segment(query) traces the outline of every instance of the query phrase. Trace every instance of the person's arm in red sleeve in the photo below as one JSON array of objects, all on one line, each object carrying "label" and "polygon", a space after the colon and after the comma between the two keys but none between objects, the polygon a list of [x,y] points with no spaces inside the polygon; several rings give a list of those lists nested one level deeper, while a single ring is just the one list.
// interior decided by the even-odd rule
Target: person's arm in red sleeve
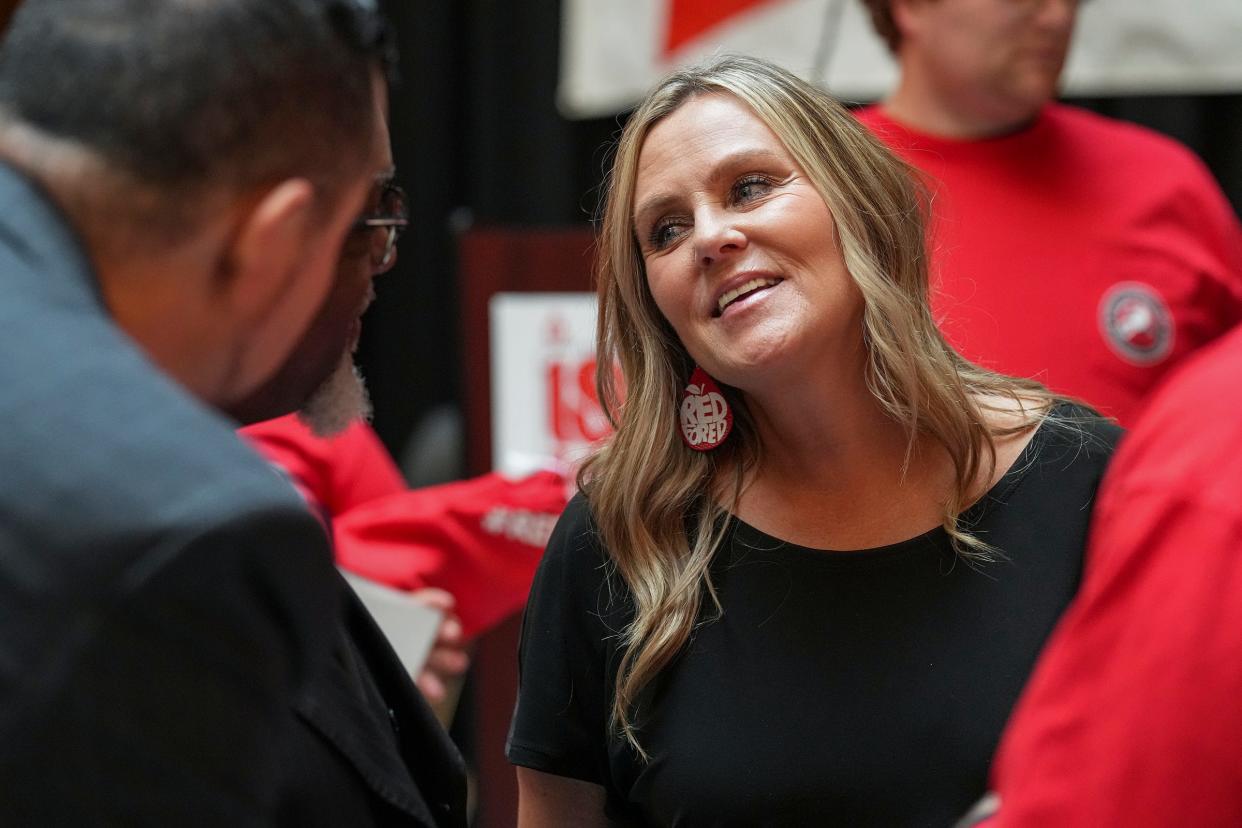
[{"label": "person's arm in red sleeve", "polygon": [[989,828],[1104,826],[1242,826],[1242,390],[1237,381],[1242,360],[1242,329],[1237,330],[1164,391],[1122,446],[1105,481],[1093,524],[1083,588],[1048,644],[1003,739],[993,776],[1001,806]]},{"label": "person's arm in red sleeve", "polygon": [[[1071,611],[1048,648],[1006,740],[997,776],[1002,826],[1095,826],[1242,825],[1242,505],[1166,499],[1161,492],[1131,493],[1122,504],[1114,501],[1093,544],[1111,557],[1109,573]],[[1219,519],[1232,509],[1233,519]]]},{"label": "person's arm in red sleeve", "polygon": [[402,475],[373,429],[362,420],[355,421],[340,434],[329,438],[316,436],[295,414],[244,427],[241,431],[265,457],[285,470],[314,502],[334,518],[357,506],[408,489]]},{"label": "person's arm in red sleeve", "polygon": [[546,542],[567,500],[566,481],[559,473],[543,471],[515,481],[494,473],[452,483],[412,490],[373,501],[338,517],[333,523],[338,563],[351,571],[396,588],[412,591],[432,586],[453,594],[464,637],[470,639],[521,610]]}]

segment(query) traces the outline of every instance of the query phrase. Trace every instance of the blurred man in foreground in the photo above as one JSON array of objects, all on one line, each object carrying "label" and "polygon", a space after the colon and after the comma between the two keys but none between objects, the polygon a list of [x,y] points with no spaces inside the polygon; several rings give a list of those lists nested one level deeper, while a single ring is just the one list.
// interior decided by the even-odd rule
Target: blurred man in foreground
[{"label": "blurred man in foreground", "polygon": [[385,28],[372,3],[354,0],[25,0],[0,50],[0,348],[1,465],[8,483],[0,492],[0,818],[3,824],[464,825],[460,764],[389,649],[333,570],[326,534],[294,492],[233,434],[234,421],[219,416],[260,392],[298,350],[312,320],[332,319],[337,357],[347,352],[371,277],[343,292],[337,264],[351,245],[376,248],[392,163],[383,121]]},{"label": "blurred man in foreground", "polygon": [[1077,14],[1077,0],[862,0],[900,64],[900,84],[883,104],[861,110],[858,117],[894,150],[922,172],[931,191],[934,304],[948,339],[968,358],[1004,373],[1037,378],[1059,392],[1077,396],[1129,425],[1154,386],[1177,363],[1242,320],[1242,227],[1207,170],[1185,147],[1145,129],[1053,102]]}]

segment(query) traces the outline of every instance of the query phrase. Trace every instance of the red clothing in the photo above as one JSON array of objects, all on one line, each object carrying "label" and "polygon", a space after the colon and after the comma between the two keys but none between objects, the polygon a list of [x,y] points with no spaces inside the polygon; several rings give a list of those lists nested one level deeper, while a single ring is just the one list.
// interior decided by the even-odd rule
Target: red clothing
[{"label": "red clothing", "polygon": [[544,548],[567,501],[566,480],[552,471],[542,471],[514,481],[494,473],[458,482],[417,489],[371,501],[334,518],[333,524],[337,561],[346,569],[397,588],[412,590],[427,586],[443,588],[454,596],[464,635],[469,639],[522,610]]},{"label": "red clothing", "polygon": [[1000,817],[986,824],[999,826],[1235,826],[1242,825],[1242,382],[1242,327],[1192,360],[1155,397],[1133,432],[1125,438],[1100,491],[1082,590],[1050,640],[1006,734],[993,772],[1000,797]]},{"label": "red clothing", "polygon": [[523,608],[534,572],[551,531],[567,501],[567,483],[561,475],[543,471],[515,481],[493,474],[439,486],[410,490],[373,430],[360,420],[332,439],[318,438],[293,414],[241,430],[266,457],[287,471],[307,499],[331,524],[337,563],[349,570],[399,589],[441,588],[453,594],[465,637],[473,637]]},{"label": "red clothing", "polygon": [[1014,134],[987,140],[955,141],[915,133],[888,118],[877,106],[858,111],[859,119],[908,162],[925,172],[931,193],[932,303],[947,338],[968,359],[1005,373],[1038,379],[1056,391],[1081,398],[1125,424],[1131,423],[1151,389],[1171,367],[1242,320],[1242,227],[1206,168],[1182,145],[1145,129],[1060,104],[1050,104],[1031,127]]},{"label": "red clothing", "polygon": [[289,473],[304,495],[330,516],[340,515],[357,505],[385,496],[406,491],[408,487],[402,475],[373,429],[361,420],[354,422],[338,435],[329,439],[318,438],[294,414],[245,427],[241,431],[267,458]]}]

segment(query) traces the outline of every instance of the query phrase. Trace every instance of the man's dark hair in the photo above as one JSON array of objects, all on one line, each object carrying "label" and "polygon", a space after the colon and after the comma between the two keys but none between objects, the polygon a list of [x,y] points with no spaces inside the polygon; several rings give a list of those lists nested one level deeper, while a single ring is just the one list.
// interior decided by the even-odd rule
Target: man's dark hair
[{"label": "man's dark hair", "polygon": [[141,182],[169,192],[204,186],[255,186],[303,175],[330,187],[362,161],[348,149],[363,146],[373,123],[372,70],[391,63],[391,38],[373,0],[24,0],[0,49],[0,112],[45,134],[74,142]]}]

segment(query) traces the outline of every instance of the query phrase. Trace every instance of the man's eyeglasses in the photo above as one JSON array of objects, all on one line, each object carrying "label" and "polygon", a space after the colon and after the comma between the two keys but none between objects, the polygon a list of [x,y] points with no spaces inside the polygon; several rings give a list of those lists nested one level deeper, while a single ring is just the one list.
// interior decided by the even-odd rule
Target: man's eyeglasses
[{"label": "man's eyeglasses", "polygon": [[388,184],[384,186],[376,213],[358,219],[353,226],[352,233],[368,241],[372,268],[376,274],[386,271],[395,262],[396,244],[398,239],[408,226],[409,221],[406,195],[401,188],[393,184]]}]

